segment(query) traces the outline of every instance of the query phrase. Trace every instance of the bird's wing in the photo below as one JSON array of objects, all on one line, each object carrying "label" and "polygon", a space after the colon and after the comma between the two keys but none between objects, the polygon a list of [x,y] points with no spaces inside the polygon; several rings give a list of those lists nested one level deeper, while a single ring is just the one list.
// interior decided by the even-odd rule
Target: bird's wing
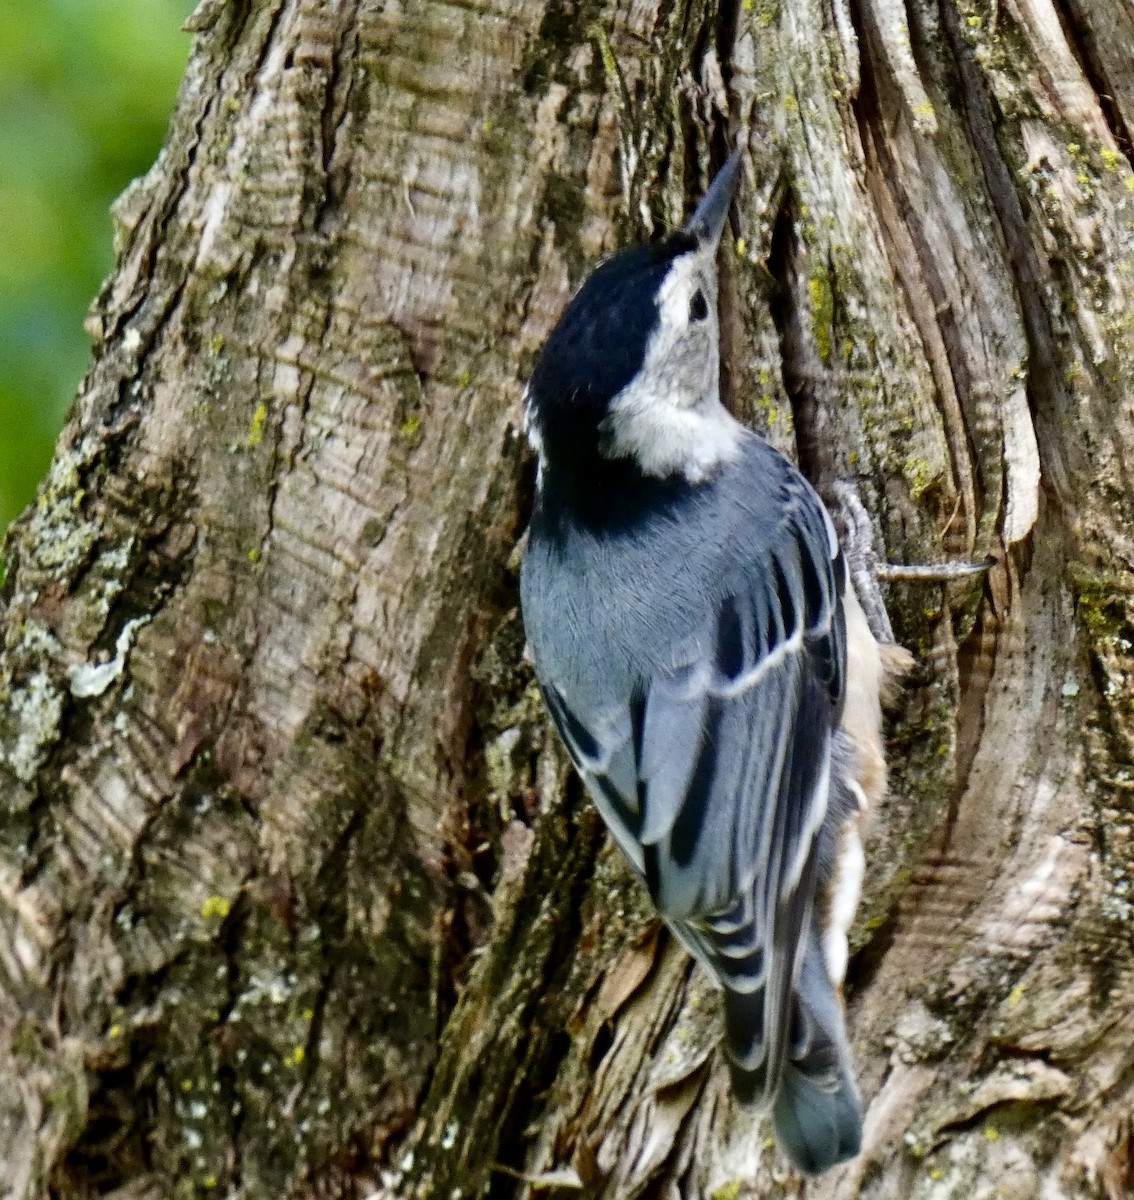
[{"label": "bird's wing", "polygon": [[790,1034],[792,989],[804,945],[815,886],[816,839],[828,806],[832,733],[840,720],[846,659],[842,595],[846,573],[830,518],[809,486],[797,475],[787,484],[781,527],[757,556],[738,565],[722,598],[695,633],[673,649],[672,666],[653,671],[628,703],[599,712],[545,684],[548,709],[616,840],[644,879],[659,910],[731,991],[762,996],[763,1029],[748,1053],[747,1069],[764,1069],[768,1094],[777,1086]]}]

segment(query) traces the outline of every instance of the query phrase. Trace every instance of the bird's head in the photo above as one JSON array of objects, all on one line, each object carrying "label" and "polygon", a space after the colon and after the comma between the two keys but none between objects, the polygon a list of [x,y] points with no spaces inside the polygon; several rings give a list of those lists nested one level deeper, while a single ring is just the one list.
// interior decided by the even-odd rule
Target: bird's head
[{"label": "bird's head", "polygon": [[680,475],[697,483],[737,454],[739,428],[721,405],[717,253],[739,172],[739,153],[734,153],[719,172],[687,225],[660,242],[626,249],[600,264],[575,294],[540,354],[527,389],[529,432],[545,470],[585,472],[597,462],[627,460],[645,475],[663,478]]}]

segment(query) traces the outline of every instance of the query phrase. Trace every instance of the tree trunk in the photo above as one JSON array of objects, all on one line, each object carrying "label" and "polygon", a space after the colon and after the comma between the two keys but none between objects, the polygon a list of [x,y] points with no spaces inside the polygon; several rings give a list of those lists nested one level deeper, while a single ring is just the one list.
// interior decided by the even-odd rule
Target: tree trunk
[{"label": "tree trunk", "polygon": [[[196,43],[163,156],[117,205],[119,264],[91,312],[94,358],[38,499],[8,541],[0,734],[0,1194],[11,1200],[178,1197],[657,1197],[1126,1197],[1134,1186],[1134,407],[1133,16],[1109,0],[695,0],[691,3],[204,0],[191,20]],[[765,1118],[732,1105],[720,1053],[718,998],[659,927],[549,734],[522,651],[516,564],[532,486],[519,397],[536,350],[589,263],[629,239],[680,220],[733,140],[748,146],[736,245],[724,262],[725,380],[736,411],[799,460],[821,489],[856,479],[890,560],[996,559],[976,583],[890,585],[891,618],[919,662],[893,718],[891,799],[874,817],[848,1005],[868,1117],[863,1154],[846,1168],[804,1185],[771,1145]]]}]

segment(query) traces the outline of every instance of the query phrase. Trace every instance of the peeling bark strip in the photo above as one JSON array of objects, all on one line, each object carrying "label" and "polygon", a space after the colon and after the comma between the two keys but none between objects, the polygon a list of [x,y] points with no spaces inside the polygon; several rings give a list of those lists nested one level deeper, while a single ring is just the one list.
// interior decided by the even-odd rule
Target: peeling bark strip
[{"label": "peeling bark strip", "polygon": [[[598,1197],[1125,1197],[1134,1187],[1134,671],[1134,378],[1131,24],[1125,6],[1097,0],[764,0],[681,5],[380,3],[376,0],[204,0],[190,20],[195,46],[164,153],[116,204],[118,264],[89,317],[95,353],[47,480],[7,544],[0,733],[0,1174],[4,1197],[536,1197],[555,1187]],[[739,129],[750,147],[736,251],[724,264],[725,385],[742,415],[799,458],[821,486],[857,477],[891,559],[996,556],[987,582],[892,586],[894,626],[921,663],[892,732],[893,794],[875,822],[849,1014],[870,1114],[863,1156],[806,1189],[770,1150],[762,1117],[732,1107],[717,1048],[717,997],[657,928],[544,727],[522,652],[514,571],[530,488],[518,404],[528,365],[586,264],[632,235],[676,221]]]}]

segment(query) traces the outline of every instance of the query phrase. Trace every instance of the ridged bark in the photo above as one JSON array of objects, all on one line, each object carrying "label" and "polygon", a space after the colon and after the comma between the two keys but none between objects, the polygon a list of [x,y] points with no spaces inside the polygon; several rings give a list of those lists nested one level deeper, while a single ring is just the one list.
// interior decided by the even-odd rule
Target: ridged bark
[{"label": "ridged bark", "polygon": [[[161,159],[117,204],[118,265],[91,312],[94,358],[37,501],[10,534],[0,664],[0,1193],[12,1200],[177,1197],[535,1198],[556,1185],[597,1197],[1126,1197],[1134,1186],[1134,405],[1133,17],[1115,0],[766,0],[615,5],[599,0],[202,0],[188,72]],[[730,143],[748,146],[735,243],[724,255],[725,384],[737,412],[799,460],[821,489],[855,479],[892,561],[995,557],[983,581],[889,588],[896,634],[918,657],[890,729],[892,795],[874,819],[848,1004],[868,1116],[862,1157],[816,1183],[801,1184],[772,1146],[764,1118],[734,1108],[718,1050],[719,1000],[660,930],[549,734],[524,657],[515,572],[532,486],[519,400],[535,352],[590,262],[631,238],[682,219]]]}]

